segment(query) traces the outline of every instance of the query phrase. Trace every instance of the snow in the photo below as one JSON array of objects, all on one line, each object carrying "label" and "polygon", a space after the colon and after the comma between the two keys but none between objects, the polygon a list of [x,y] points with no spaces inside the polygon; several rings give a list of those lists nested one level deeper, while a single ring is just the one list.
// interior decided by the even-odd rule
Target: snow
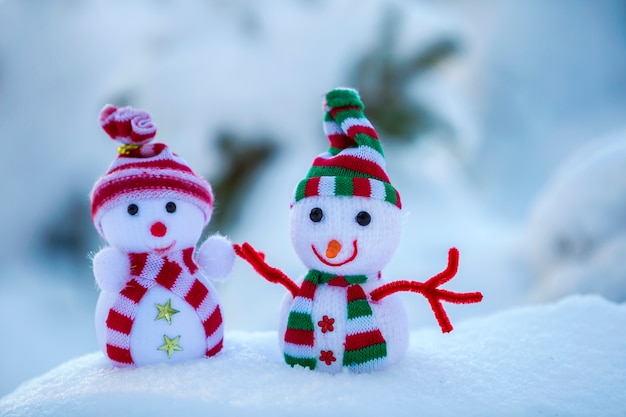
[{"label": "snow", "polygon": [[491,204],[497,204],[501,215],[524,215],[532,198],[558,165],[582,144],[622,127],[626,105],[623,74],[626,69],[626,48],[623,19],[624,3],[620,0],[607,0],[602,3],[560,0],[548,2],[537,0],[502,2],[475,0],[462,3],[471,53],[468,58],[472,84],[480,99],[474,102],[480,125],[481,141],[472,171],[482,185]]},{"label": "snow", "polygon": [[[304,271],[289,244],[288,215],[292,191],[325,141],[321,125],[321,97],[326,90],[347,83],[355,60],[375,44],[381,15],[388,2],[269,2],[262,6],[250,0],[165,2],[149,0],[137,1],[77,2],[65,0],[38,5],[17,0],[0,1],[0,137],[4,149],[0,154],[0,187],[11,203],[0,206],[0,302],[21,319],[0,323],[1,333],[16,335],[23,343],[0,345],[0,396],[9,393],[20,383],[73,357],[96,349],[93,318],[97,294],[87,252],[96,252],[103,245],[88,221],[76,227],[91,231],[91,244],[78,259],[59,259],[41,254],[42,232],[76,195],[88,219],[88,194],[96,178],[106,170],[116,150],[97,125],[97,114],[106,103],[127,104],[150,111],[159,129],[157,139],[166,142],[197,171],[210,178],[222,169],[213,141],[217,131],[230,130],[242,137],[268,136],[283,147],[272,164],[258,176],[248,194],[240,218],[228,235],[235,242],[251,241],[267,252],[274,263],[294,278]],[[275,330],[283,291],[262,281],[248,266],[238,262],[230,280],[217,288],[223,301],[228,330]],[[443,22],[450,21],[445,15],[433,20],[433,9],[424,6],[413,10],[400,36],[410,51],[424,43],[421,35],[436,36]],[[37,355],[40,337],[58,347]],[[402,11],[415,8],[407,2],[396,3]],[[256,307],[257,314],[251,315],[243,306]]]},{"label": "snow", "polygon": [[11,316],[0,323],[0,333],[13,340],[9,343],[3,343],[0,349],[1,396],[9,393],[22,381],[35,377],[54,366],[91,351],[97,349],[94,326],[95,295],[78,297],[75,283],[65,274],[58,273],[51,275],[49,269],[35,265],[21,265],[17,267],[8,267],[4,264],[0,269],[0,276],[7,277],[0,292],[0,304]]},{"label": "snow", "polygon": [[170,365],[162,364],[133,369],[117,369],[110,366],[101,353],[92,353],[70,361],[20,386],[16,391],[0,400],[0,416],[113,415],[208,415],[329,415],[423,415],[456,416],[515,415],[623,416],[626,411],[626,343],[622,330],[626,327],[626,306],[612,303],[596,296],[573,296],[551,305],[514,309],[485,317],[465,320],[450,334],[441,334],[434,327],[412,331],[408,355],[400,364],[381,372],[357,375],[346,372],[332,376],[283,365],[278,349],[275,332],[227,332],[224,351],[215,358]]},{"label": "snow", "polygon": [[556,299],[573,291],[600,294],[614,301],[626,301],[626,271],[622,261],[626,253],[626,166],[626,131],[620,131],[600,140],[590,142],[577,151],[560,166],[546,184],[532,206],[525,238],[527,255],[537,272],[538,284],[535,293],[537,298],[544,300]]},{"label": "snow", "polygon": [[[564,338],[563,329],[580,329],[581,336],[604,327],[585,319],[583,303],[596,312],[623,311],[623,307],[594,298],[569,299],[563,304],[519,310],[525,304],[587,291],[611,295],[624,288],[623,218],[601,207],[590,209],[592,182],[577,194],[576,180],[563,190],[573,207],[560,206],[550,175],[581,145],[623,128],[626,99],[623,74],[626,63],[622,0],[599,2],[462,2],[325,0],[257,3],[253,0],[164,2],[154,0],[93,2],[0,0],[0,184],[4,203],[0,207],[0,305],[12,315],[0,321],[0,393],[3,409],[37,379],[10,394],[19,384],[62,363],[97,349],[93,321],[97,293],[86,252],[102,246],[87,220],[81,227],[92,231],[92,243],[78,261],[40,255],[41,229],[50,225],[75,195],[85,204],[92,184],[111,162],[114,150],[95,123],[103,104],[120,102],[151,111],[159,128],[158,138],[168,143],[199,172],[210,177],[222,169],[211,138],[226,128],[243,138],[271,137],[282,149],[249,189],[238,221],[227,234],[235,242],[249,241],[267,254],[267,260],[295,279],[305,271],[289,243],[289,204],[293,189],[322,148],[321,97],[329,88],[351,84],[355,63],[379,44],[385,13],[394,6],[399,17],[392,58],[407,62],[433,39],[449,38],[460,43],[459,54],[406,85],[409,98],[427,105],[451,124],[451,135],[431,133],[401,146],[383,138],[390,178],[403,197],[405,220],[400,246],[384,274],[389,279],[426,279],[443,268],[448,247],[457,245],[461,254],[459,274],[447,287],[455,291],[482,291],[486,298],[479,305],[447,307],[456,329],[451,335],[437,335],[428,304],[413,295],[403,295],[412,329],[413,347],[403,365],[374,376],[330,378],[284,369],[273,338],[284,290],[261,279],[244,262],[237,262],[230,280],[216,286],[223,303],[229,350],[211,364],[232,368],[230,361],[249,354],[255,366],[264,361],[268,380],[256,381],[239,366],[241,386],[299,381],[323,387],[329,381],[349,386],[361,380],[419,397],[428,411],[446,390],[452,412],[462,410],[461,399],[476,395],[484,411],[487,391],[500,412],[516,398],[528,402],[527,414],[549,414],[554,401],[564,398],[588,414],[612,414],[625,387],[607,375],[623,366],[601,366],[604,361],[619,361],[625,352],[602,347],[610,332],[580,342],[606,354],[588,366],[572,360],[569,369],[587,377],[564,378],[541,387],[536,365],[525,355],[556,351],[556,346],[536,345],[552,336]],[[571,323],[548,323],[535,338],[527,333],[513,334],[526,350],[500,339],[495,357],[487,361],[476,345],[493,342],[491,325],[505,315],[509,332],[528,330],[526,319],[565,316],[566,306],[582,315]],[[582,220],[609,225],[591,229],[597,251],[591,257],[563,259],[552,251],[561,231],[580,231]],[[610,290],[586,285],[608,277],[618,277]],[[520,359],[519,368],[496,367],[498,357]],[[369,395],[352,405],[363,411],[377,410]],[[78,359],[93,373],[98,354]],[[144,387],[144,381],[131,377],[151,370],[118,374]],[[562,414],[583,414],[561,401]],[[473,355],[457,370],[463,349]],[[151,400],[167,409],[174,407],[154,395]],[[624,188],[613,183],[606,196]],[[606,380],[594,374],[596,367],[607,374]],[[49,398],[45,390],[29,400]],[[623,207],[605,199],[606,203],[623,213]],[[187,400],[203,408],[204,400]],[[594,177],[603,184],[601,168]],[[514,392],[523,377],[522,393]],[[100,406],[116,406],[105,398]],[[226,400],[210,407],[228,407]],[[585,175],[589,167],[572,170]],[[430,377],[415,381],[422,372]],[[193,369],[191,364],[172,369]]]}]

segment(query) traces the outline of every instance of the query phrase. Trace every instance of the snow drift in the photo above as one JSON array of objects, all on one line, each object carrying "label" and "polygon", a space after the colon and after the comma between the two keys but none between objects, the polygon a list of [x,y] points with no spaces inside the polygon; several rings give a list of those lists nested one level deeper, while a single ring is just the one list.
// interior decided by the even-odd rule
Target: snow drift
[{"label": "snow drift", "polygon": [[544,188],[534,203],[528,225],[525,230],[528,258],[536,270],[539,279],[535,290],[536,298],[544,301],[557,299],[571,293],[595,293],[617,302],[626,301],[626,270],[622,264],[626,251],[626,151],[626,131],[622,130],[599,140],[590,142],[583,146],[562,164]]},{"label": "snow drift", "polygon": [[356,375],[345,372],[333,376],[285,366],[279,353],[275,332],[252,333],[228,332],[223,353],[214,358],[171,365],[162,364],[134,369],[114,369],[100,353],[93,353],[76,359],[24,384],[0,401],[0,416],[113,415],[233,415],[379,415],[383,413],[397,415],[515,415],[622,416],[626,414],[626,343],[623,331],[626,326],[626,305],[612,303],[596,296],[575,296],[551,305],[510,310],[487,317],[472,319],[458,324],[454,332],[443,336],[435,327],[412,332],[408,356],[398,365],[377,373]]}]

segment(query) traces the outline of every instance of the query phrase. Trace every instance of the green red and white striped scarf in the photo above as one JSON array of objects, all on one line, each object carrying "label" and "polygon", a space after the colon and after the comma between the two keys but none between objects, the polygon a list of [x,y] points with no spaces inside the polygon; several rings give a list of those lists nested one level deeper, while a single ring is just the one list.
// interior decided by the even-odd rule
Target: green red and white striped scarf
[{"label": "green red and white striped scarf", "polygon": [[345,348],[342,365],[356,372],[367,372],[378,368],[386,363],[387,353],[386,342],[381,333],[366,295],[360,284],[366,283],[367,279],[366,275],[341,276],[325,273],[312,269],[306,276],[295,297],[289,315],[284,340],[284,355],[286,363],[292,366],[298,365],[315,369],[319,359],[314,347],[314,325],[312,317],[312,310],[315,291],[318,285],[324,284],[347,288],[347,314]]}]

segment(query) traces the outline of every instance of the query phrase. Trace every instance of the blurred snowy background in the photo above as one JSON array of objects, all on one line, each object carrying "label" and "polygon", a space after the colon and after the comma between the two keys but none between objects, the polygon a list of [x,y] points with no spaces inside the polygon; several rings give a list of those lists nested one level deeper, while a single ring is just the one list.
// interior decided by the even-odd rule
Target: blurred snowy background
[{"label": "blurred snowy background", "polygon": [[[306,173],[314,156],[327,148],[321,125],[323,93],[337,85],[359,88],[368,114],[383,140],[390,177],[402,195],[406,217],[403,240],[385,275],[391,279],[426,279],[444,268],[448,246],[457,246],[461,252],[460,273],[447,287],[459,291],[481,290],[486,297],[479,306],[447,306],[453,322],[517,306],[554,300],[573,293],[597,293],[617,303],[626,300],[626,53],[626,5],[622,0],[488,1],[454,1],[220,0],[54,1],[0,0],[0,182],[4,198],[0,208],[0,304],[4,313],[0,322],[0,396],[12,391],[18,384],[74,357],[97,350],[92,318],[97,296],[88,254],[103,245],[90,222],[88,192],[115,157],[115,146],[98,127],[97,115],[106,102],[150,110],[159,129],[158,136],[213,183],[219,207],[208,232],[219,230],[236,242],[248,241],[266,252],[268,261],[294,278],[305,272],[290,246],[288,224],[289,204],[294,186]],[[284,289],[265,282],[240,261],[229,281],[219,286],[227,330],[275,330]],[[426,303],[417,296],[404,297],[413,329],[437,326]]]}]

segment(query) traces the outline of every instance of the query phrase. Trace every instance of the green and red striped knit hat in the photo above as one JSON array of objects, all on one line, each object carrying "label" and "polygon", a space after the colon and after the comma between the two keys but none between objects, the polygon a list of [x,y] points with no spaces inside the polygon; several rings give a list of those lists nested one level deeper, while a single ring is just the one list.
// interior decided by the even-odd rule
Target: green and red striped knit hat
[{"label": "green and red striped knit hat", "polygon": [[91,193],[91,209],[92,219],[99,233],[102,234],[100,220],[104,212],[118,204],[129,204],[143,199],[164,198],[174,198],[189,202],[197,206],[204,213],[205,225],[210,219],[213,207],[213,196],[210,184],[203,178],[195,173],[180,156],[170,150],[168,146],[162,143],[150,143],[156,134],[156,127],[152,122],[150,114],[145,111],[133,109],[129,107],[118,108],[107,104],[100,113],[99,122],[104,131],[114,140],[121,143],[118,149],[118,155],[105,174],[96,181]]},{"label": "green and red striped knit hat", "polygon": [[401,208],[401,201],[399,193],[391,184],[385,169],[384,153],[376,131],[364,114],[364,106],[356,90],[345,88],[336,88],[327,93],[325,103],[324,129],[330,144],[328,151],[316,157],[306,177],[297,185],[294,198],[294,203],[308,197],[317,196],[357,196],[382,200]]}]

